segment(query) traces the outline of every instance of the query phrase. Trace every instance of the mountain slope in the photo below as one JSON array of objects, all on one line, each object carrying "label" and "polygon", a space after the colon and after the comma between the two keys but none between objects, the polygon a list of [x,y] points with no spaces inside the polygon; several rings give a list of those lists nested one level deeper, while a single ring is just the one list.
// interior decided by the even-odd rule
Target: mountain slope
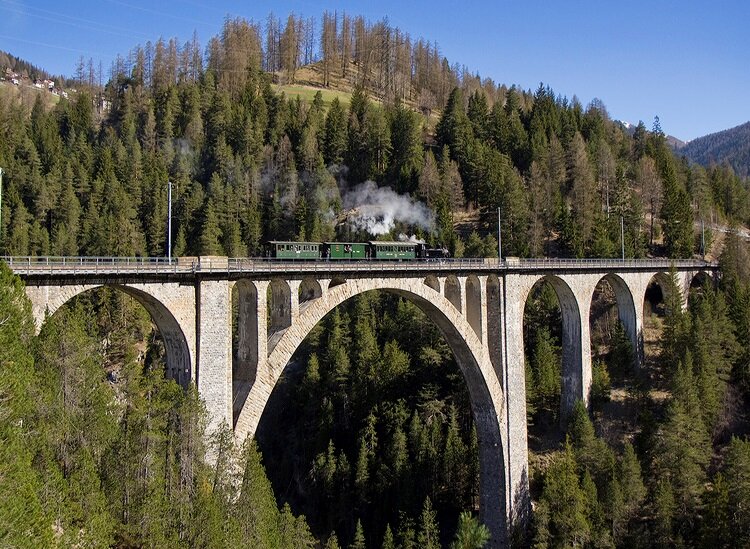
[{"label": "mountain slope", "polygon": [[695,162],[702,165],[729,163],[737,174],[747,178],[750,174],[750,122],[732,128],[696,139],[679,149],[678,154],[683,155]]}]

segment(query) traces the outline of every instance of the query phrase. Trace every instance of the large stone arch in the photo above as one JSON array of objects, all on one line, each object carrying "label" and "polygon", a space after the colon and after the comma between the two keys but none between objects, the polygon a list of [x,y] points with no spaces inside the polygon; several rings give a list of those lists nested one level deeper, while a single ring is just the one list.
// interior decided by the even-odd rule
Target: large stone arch
[{"label": "large stone arch", "polygon": [[[191,286],[182,286],[178,284],[106,284],[133,297],[147,310],[159,331],[165,346],[167,357],[167,377],[174,379],[184,387],[195,380],[195,289]],[[28,285],[26,291],[32,303],[32,310],[37,331],[39,331],[47,317],[52,315],[61,307],[75,297],[85,292],[106,286],[103,284],[87,284],[83,285],[39,286]]]},{"label": "large stone arch", "polygon": [[[588,329],[584,338],[581,330],[589,325],[583,326],[581,312],[582,308],[588,311],[588,307],[582,307],[580,303],[582,296],[576,295],[575,288],[567,280],[560,276],[548,274],[525,277],[523,286],[518,297],[524,311],[530,293],[533,287],[539,283],[546,282],[552,286],[557,296],[561,312],[562,328],[562,364],[561,417],[564,422],[571,412],[577,400],[588,402],[588,393],[590,386],[591,369],[588,336]],[[593,286],[589,292],[587,284],[587,294],[593,293]],[[523,323],[523,311],[519,320]],[[520,353],[519,359],[523,360],[523,353]],[[523,341],[523,331],[520,335]]]},{"label": "large stone arch", "polygon": [[642,327],[640,323],[640,316],[637,311],[633,294],[627,282],[620,276],[614,273],[608,273],[601,278],[597,284],[603,281],[607,282],[614,292],[618,311],[618,317],[633,347],[635,357],[638,362],[643,355],[643,338]]},{"label": "large stone arch", "polygon": [[506,546],[510,516],[526,512],[514,513],[512,507],[517,501],[519,506],[525,506],[528,499],[524,495],[511,498],[508,487],[506,425],[504,397],[500,382],[491,362],[486,347],[465,318],[448,299],[419,279],[396,278],[351,279],[326,291],[322,297],[311,302],[280,338],[269,354],[264,368],[259,368],[257,377],[235,424],[235,435],[239,441],[254,435],[264,409],[273,389],[293,354],[309,333],[323,317],[337,306],[359,294],[375,290],[392,292],[413,302],[438,326],[453,351],[468,387],[480,445],[480,517],[492,533],[491,547]]}]

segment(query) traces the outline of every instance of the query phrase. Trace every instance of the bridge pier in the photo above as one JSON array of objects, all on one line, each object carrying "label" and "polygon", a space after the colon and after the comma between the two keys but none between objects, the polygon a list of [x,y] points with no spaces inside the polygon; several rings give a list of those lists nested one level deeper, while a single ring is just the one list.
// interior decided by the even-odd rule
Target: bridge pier
[{"label": "bridge pier", "polygon": [[233,422],[232,405],[233,399],[232,388],[233,374],[232,376],[231,287],[228,280],[200,280],[197,285],[197,306],[198,357],[197,388],[208,409],[208,432],[214,432],[224,424],[231,428]]}]

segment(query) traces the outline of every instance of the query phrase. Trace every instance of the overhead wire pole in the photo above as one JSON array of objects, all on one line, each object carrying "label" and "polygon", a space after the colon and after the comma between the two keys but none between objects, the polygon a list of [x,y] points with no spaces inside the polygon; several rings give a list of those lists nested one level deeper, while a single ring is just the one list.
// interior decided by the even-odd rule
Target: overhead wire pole
[{"label": "overhead wire pole", "polygon": [[502,259],[502,244],[501,221],[501,210],[499,206],[498,209],[498,258],[500,262]]},{"label": "overhead wire pole", "polygon": [[172,228],[172,186],[171,181],[168,180],[168,260],[171,264],[171,250]]},{"label": "overhead wire pole", "polygon": [[624,219],[622,215],[621,216],[621,250],[622,258],[624,261],[625,257],[624,236]]}]

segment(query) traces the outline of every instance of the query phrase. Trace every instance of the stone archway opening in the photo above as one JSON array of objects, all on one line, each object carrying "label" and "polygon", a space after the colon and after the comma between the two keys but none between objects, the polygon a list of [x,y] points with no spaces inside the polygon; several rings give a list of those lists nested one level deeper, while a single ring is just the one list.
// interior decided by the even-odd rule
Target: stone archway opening
[{"label": "stone archway opening", "polygon": [[563,435],[560,431],[560,406],[562,391],[562,345],[563,321],[559,298],[552,285],[548,280],[542,278],[533,285],[526,300],[524,310],[523,331],[526,378],[526,390],[529,444],[531,451],[541,451],[551,443],[556,441]]},{"label": "stone archway opening", "polygon": [[[441,516],[441,526],[451,528],[446,507],[460,502],[465,509],[480,509],[491,516],[504,513],[504,502],[498,501],[499,492],[504,493],[503,457],[498,420],[481,373],[470,364],[465,343],[459,342],[455,333],[447,333],[449,322],[434,320],[446,314],[441,308],[446,299],[433,297],[433,301],[398,290],[365,292],[344,300],[327,314],[297,348],[273,390],[256,432],[279,503],[289,502],[295,513],[305,513],[316,533],[333,527],[342,541],[351,541],[351,527],[359,518],[379,545],[386,524],[397,524],[398,501],[408,501],[407,516],[417,519],[426,494],[422,482],[439,481],[432,501]],[[455,446],[463,457],[460,472],[432,478],[430,473],[414,468],[426,466],[426,458],[445,464],[446,449]],[[473,487],[481,476],[484,487],[480,494]],[[484,493],[488,483],[494,486],[492,497]],[[421,453],[420,444],[435,446]],[[458,439],[453,430],[459,426]],[[350,489],[341,491],[347,482]]]},{"label": "stone archway opening", "polygon": [[667,297],[672,285],[668,273],[661,272],[654,275],[649,282],[646,288],[643,304],[643,365],[649,372],[658,366],[659,348],[659,342],[667,309]]},{"label": "stone archway opening", "polygon": [[630,435],[628,423],[622,419],[637,417],[639,404],[636,392],[632,389],[638,386],[637,379],[639,375],[640,353],[642,346],[642,329],[639,325],[632,293],[625,281],[618,275],[610,273],[599,280],[593,292],[589,313],[591,360],[591,378],[590,407],[597,420],[597,431],[612,445],[620,444]]},{"label": "stone archway opening", "polygon": [[[633,295],[624,280],[615,274],[608,274],[598,282],[593,293],[589,316],[593,373],[593,392],[599,392],[594,396],[599,399],[607,399],[605,386],[597,386],[597,382],[606,383],[605,377],[614,376],[619,382],[630,378],[639,364],[642,351],[642,330],[638,323]],[[596,375],[601,376],[597,381]]]},{"label": "stone archway opening", "polygon": [[[526,297],[524,313],[524,338],[525,356],[530,359],[526,377],[531,379],[526,386],[531,388],[531,396],[527,396],[527,405],[539,404],[546,414],[543,428],[532,425],[530,432],[543,432],[547,439],[557,437],[558,441],[577,400],[587,400],[590,387],[588,360],[581,345],[582,319],[577,298],[564,278],[553,275],[546,275],[537,280]],[[559,408],[555,407],[555,395],[559,395]],[[535,404],[533,398],[535,390],[540,397]]]},{"label": "stone archway opening", "polygon": [[691,301],[694,297],[701,296],[703,292],[713,287],[714,281],[710,274],[704,271],[700,271],[691,277],[689,281],[688,292],[688,301]]},{"label": "stone archway opening", "polygon": [[286,329],[290,326],[292,321],[291,310],[291,290],[290,286],[285,280],[276,278],[271,280],[267,292],[268,334],[269,338],[278,333]]},{"label": "stone archway opening", "polygon": [[320,284],[314,277],[304,277],[301,282],[298,291],[298,296],[300,307],[301,307],[306,303],[322,296],[322,289]]},{"label": "stone archway opening", "polygon": [[430,275],[425,278],[424,283],[427,286],[440,293],[441,291],[440,281],[435,275]]},{"label": "stone archway opening", "polygon": [[456,275],[449,275],[445,281],[444,295],[453,305],[457,311],[462,311],[462,305],[463,307],[460,285]]},{"label": "stone archway opening", "polygon": [[158,369],[163,370],[165,378],[173,380],[185,389],[193,379],[190,352],[185,336],[178,323],[166,307],[154,297],[139,289],[127,286],[109,285],[82,288],[79,292],[60,302],[50,304],[52,317],[61,310],[79,309],[90,318],[89,325],[90,335],[98,340],[103,362],[110,382],[116,384],[121,377],[120,371],[127,360],[135,360],[147,370]]},{"label": "stone archway opening", "polygon": [[468,322],[478,337],[481,337],[483,328],[482,323],[482,293],[479,279],[476,275],[472,275],[466,278],[466,314]]},{"label": "stone archway opening", "polygon": [[259,314],[258,305],[258,289],[250,280],[240,280],[233,284],[231,297],[232,311],[231,325],[232,329],[232,365],[233,419],[236,420],[246,400],[253,383],[256,378],[260,352],[257,339]]}]

